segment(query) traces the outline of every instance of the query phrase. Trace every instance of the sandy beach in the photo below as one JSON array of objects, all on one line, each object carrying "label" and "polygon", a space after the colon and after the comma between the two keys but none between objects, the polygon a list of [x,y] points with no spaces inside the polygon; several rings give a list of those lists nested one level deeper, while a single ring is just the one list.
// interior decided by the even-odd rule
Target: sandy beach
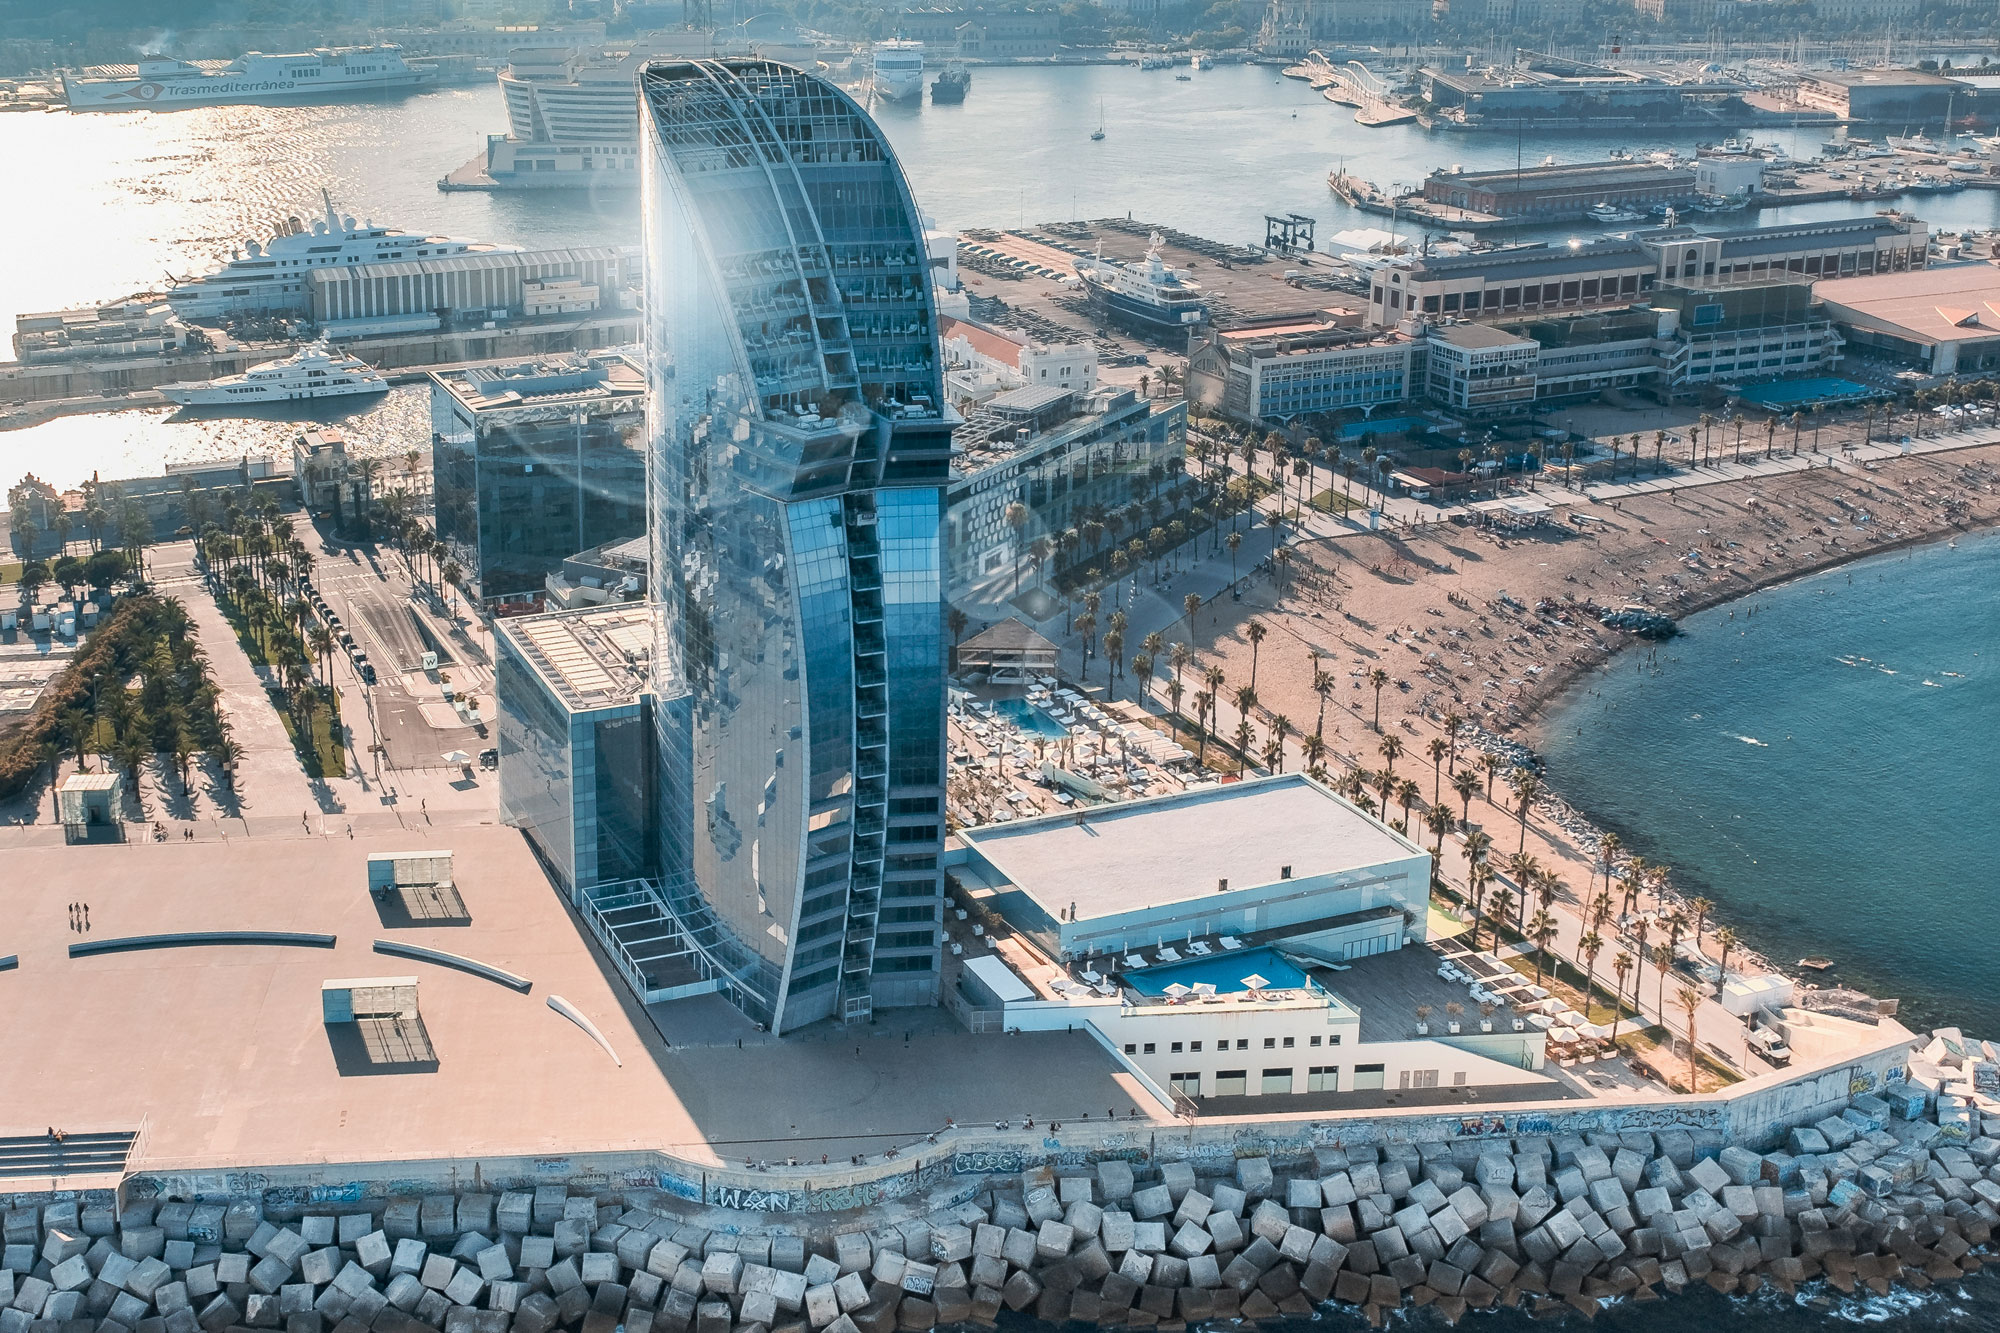
[{"label": "sandy beach", "polygon": [[[1257,703],[1251,718],[1260,750],[1279,714],[1295,739],[1288,767],[1300,766],[1295,738],[1314,732],[1322,709],[1315,674],[1332,675],[1323,718],[1329,770],[1338,776],[1344,763],[1383,769],[1370,674],[1379,666],[1389,678],[1380,692],[1380,728],[1402,741],[1393,773],[1418,780],[1423,797],[1411,814],[1417,835],[1435,792],[1458,813],[1468,806],[1440,781],[1426,750],[1450,712],[1480,732],[1460,732],[1457,760],[1481,745],[1510,752],[1503,776],[1523,745],[1533,747],[1550,703],[1621,651],[1651,652],[1652,642],[1600,624],[1596,610],[1640,606],[1675,619],[1834,564],[2000,522],[2000,444],[1632,496],[1598,505],[1576,496],[1574,509],[1599,519],[1580,529],[1561,518],[1514,536],[1457,526],[1350,536],[1298,545],[1283,588],[1271,574],[1246,581],[1240,603],[1215,602],[1197,619],[1189,690],[1199,689],[1201,668],[1219,664],[1226,674],[1219,730],[1227,738],[1236,728],[1235,691],[1254,677]],[[1562,774],[1550,773],[1527,829],[1526,848],[1566,877],[1570,902],[1580,898],[1593,865],[1596,838],[1560,797]],[[1502,781],[1470,799],[1470,821],[1491,831],[1500,853],[1513,852],[1520,836],[1515,805]],[[1445,872],[1459,880],[1464,865],[1447,845]],[[1254,649],[1246,629],[1254,620],[1265,630]]]}]

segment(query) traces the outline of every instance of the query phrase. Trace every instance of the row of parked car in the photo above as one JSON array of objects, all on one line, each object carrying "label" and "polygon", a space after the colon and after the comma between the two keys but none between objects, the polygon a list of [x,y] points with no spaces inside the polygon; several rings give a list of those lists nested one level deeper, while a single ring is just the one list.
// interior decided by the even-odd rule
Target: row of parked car
[{"label": "row of parked car", "polygon": [[369,685],[376,684],[376,671],[365,650],[361,648],[351,633],[309,579],[301,578],[298,585],[321,620],[334,635],[336,640],[348,655],[363,682]]}]

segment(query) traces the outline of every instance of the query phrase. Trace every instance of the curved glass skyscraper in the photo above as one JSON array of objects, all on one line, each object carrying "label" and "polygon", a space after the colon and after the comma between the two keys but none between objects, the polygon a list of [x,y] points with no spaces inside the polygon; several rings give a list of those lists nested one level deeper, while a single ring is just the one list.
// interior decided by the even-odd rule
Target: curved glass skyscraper
[{"label": "curved glass skyscraper", "polygon": [[901,169],[877,127],[851,98],[823,79],[774,62],[749,59],[653,62],[640,72],[649,357],[649,500],[657,626],[655,661],[663,893],[682,928],[739,1005],[777,1030],[937,999],[945,695],[940,551],[952,422],[943,404],[936,324],[920,219]]}]

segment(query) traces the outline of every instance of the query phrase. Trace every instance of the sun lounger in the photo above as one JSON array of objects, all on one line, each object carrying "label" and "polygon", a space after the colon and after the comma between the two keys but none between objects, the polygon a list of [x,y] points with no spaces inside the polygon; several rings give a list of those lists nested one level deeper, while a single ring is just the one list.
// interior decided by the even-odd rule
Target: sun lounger
[{"label": "sun lounger", "polygon": [[1224,950],[1234,950],[1243,947],[1241,940],[1234,936],[1226,935],[1220,937],[1218,942]]},{"label": "sun lounger", "polygon": [[1173,947],[1161,947],[1157,952],[1157,961],[1162,962],[1180,961],[1180,955]]},{"label": "sun lounger", "polygon": [[1127,954],[1124,960],[1126,967],[1130,969],[1139,969],[1147,966],[1147,962],[1140,954]]}]

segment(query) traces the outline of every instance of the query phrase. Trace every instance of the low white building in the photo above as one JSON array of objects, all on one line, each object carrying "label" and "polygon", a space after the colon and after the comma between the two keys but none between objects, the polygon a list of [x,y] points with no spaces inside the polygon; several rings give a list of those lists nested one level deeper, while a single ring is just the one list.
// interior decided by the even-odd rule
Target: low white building
[{"label": "low white building", "polygon": [[945,861],[960,898],[997,915],[1008,929],[976,937],[961,964],[952,1002],[974,1030],[1088,1030],[1163,1098],[1205,1099],[1426,1089],[1520,1087],[1523,1097],[1546,1094],[1543,1032],[1425,946],[1430,856],[1318,783],[1292,774],[963,831]]}]

